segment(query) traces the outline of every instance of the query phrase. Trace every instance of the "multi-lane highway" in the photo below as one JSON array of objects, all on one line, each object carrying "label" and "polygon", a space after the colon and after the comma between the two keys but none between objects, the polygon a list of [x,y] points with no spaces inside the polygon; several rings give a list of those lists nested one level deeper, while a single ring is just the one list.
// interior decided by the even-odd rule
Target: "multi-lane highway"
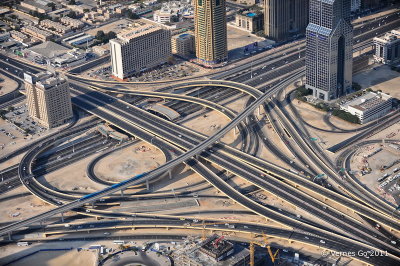
[{"label": "multi-lane highway", "polygon": [[[254,111],[262,106],[277,118],[269,120],[276,129],[278,121],[281,129],[292,137],[313,164],[308,170],[315,173],[319,168],[337,182],[339,177],[324,153],[309,143],[306,130],[300,125],[295,125],[279,102],[272,97],[303,76],[302,69],[304,53],[304,42],[290,47],[279,56],[270,55],[271,64],[263,63],[261,58],[255,70],[242,66],[227,73],[236,82],[215,80],[211,81],[200,80],[175,84],[166,89],[176,90],[206,86],[228,88],[233,96],[239,91],[250,95],[255,99],[248,104],[243,112],[236,114],[218,104],[188,96],[178,96],[171,93],[158,94],[157,97],[168,98],[214,109],[228,116],[232,121],[214,135],[209,137],[198,134],[173,123],[161,119],[142,110],[101,92],[87,88],[81,82],[94,82],[71,76],[73,101],[75,105],[156,146],[175,150],[174,156],[164,165],[154,170],[134,177],[105,189],[78,199],[71,197],[62,204],[57,198],[57,193],[53,193],[50,199],[45,187],[32,192],[60,207],[53,210],[4,227],[0,229],[1,234],[9,233],[51,216],[70,210],[82,211],[79,207],[125,189],[126,188],[162,174],[181,163],[185,163],[219,190],[246,208],[262,216],[294,229],[301,226],[302,231],[313,234],[315,239],[306,239],[302,238],[302,242],[334,250],[356,250],[362,248],[376,248],[389,251],[389,257],[369,259],[359,257],[358,259],[379,264],[398,263],[399,250],[389,235],[378,232],[352,217],[341,213],[334,205],[338,204],[348,207],[357,213],[399,232],[400,227],[398,220],[392,219],[393,207],[381,202],[374,202],[374,198],[360,190],[354,191],[346,191],[354,200],[332,189],[327,189],[314,183],[305,176],[296,174],[248,154],[248,150],[244,152],[220,143],[220,139],[229,132],[240,125],[240,130],[248,138],[268,140],[258,132],[254,133],[252,122],[257,123]],[[228,184],[209,167],[205,161],[211,162],[271,193],[305,211],[318,220],[312,221],[306,218],[291,217],[276,210],[271,210],[248,198]],[[379,30],[394,27],[399,20],[393,15],[363,26],[354,42],[361,43],[380,33],[375,23],[388,23],[384,26],[379,25]],[[38,144],[26,154],[19,166],[19,174],[24,184],[34,176],[32,161],[49,145]],[[308,190],[325,196],[330,204],[319,201],[304,191]],[[262,93],[254,88],[274,79],[265,89],[266,93]],[[189,110],[188,105],[174,105],[178,109]],[[23,65],[11,59],[7,64],[19,66]],[[155,97],[155,94],[142,94],[135,92],[137,96]],[[278,81],[284,76],[292,72],[294,76]],[[271,100],[270,107],[266,108],[265,102]],[[121,84],[116,82],[101,82],[104,84]],[[258,150],[258,144],[252,146],[253,151]],[[320,220],[324,221],[323,225],[319,224]]]}]

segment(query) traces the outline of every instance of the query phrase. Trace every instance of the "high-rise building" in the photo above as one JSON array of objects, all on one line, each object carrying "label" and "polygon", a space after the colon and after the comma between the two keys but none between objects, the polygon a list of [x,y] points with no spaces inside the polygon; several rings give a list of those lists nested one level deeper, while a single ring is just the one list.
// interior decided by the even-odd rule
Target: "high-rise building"
[{"label": "high-rise building", "polygon": [[138,20],[129,28],[117,34],[117,38],[110,40],[110,49],[112,69],[112,76],[117,79],[123,80],[132,75],[144,70],[149,69],[166,62],[171,55],[171,33],[165,27],[147,20]]},{"label": "high-rise building", "polygon": [[375,61],[380,62],[386,64],[391,64],[396,63],[400,61],[400,30],[393,30],[389,33],[387,33],[383,36],[377,37],[374,38],[375,49],[375,53],[374,57]]},{"label": "high-rise building", "polygon": [[380,5],[381,7],[382,2],[388,2],[384,0],[361,0],[361,9],[365,10],[370,9],[374,9],[379,7]]},{"label": "high-rise building", "polygon": [[361,6],[361,0],[351,0],[351,10],[352,12],[356,12],[360,10]]},{"label": "high-rise building", "polygon": [[220,63],[227,60],[228,56],[227,49],[227,36],[226,13],[226,7],[225,0],[194,0],[195,4],[195,31],[196,53],[197,58],[203,65],[212,65]]},{"label": "high-rise building", "polygon": [[25,85],[29,115],[31,117],[44,127],[51,128],[59,126],[69,121],[73,117],[69,84],[67,79],[56,73],[46,72],[42,72],[35,74],[31,74],[25,73],[24,75]]},{"label": "high-rise building", "polygon": [[264,34],[269,38],[273,39],[277,41],[284,41],[293,36],[300,34],[304,34],[308,23],[308,14],[309,0],[265,0],[264,7]]},{"label": "high-rise building", "polygon": [[350,17],[351,9],[351,0],[310,0],[310,22],[307,28],[306,37],[306,88],[312,89],[314,97],[327,101],[335,99],[344,95],[351,90],[352,84],[352,62],[353,54],[352,50],[353,40],[353,30]]}]

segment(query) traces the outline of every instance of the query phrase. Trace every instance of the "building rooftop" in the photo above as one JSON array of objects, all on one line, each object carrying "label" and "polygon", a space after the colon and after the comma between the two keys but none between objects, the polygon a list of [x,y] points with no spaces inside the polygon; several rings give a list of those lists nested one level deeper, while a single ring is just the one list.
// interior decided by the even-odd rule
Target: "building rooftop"
[{"label": "building rooftop", "polygon": [[160,30],[162,27],[155,23],[151,23],[150,21],[145,21],[142,19],[137,21],[132,24],[126,29],[123,30],[117,34],[117,38],[122,41],[128,41],[134,38]]},{"label": "building rooftop", "polygon": [[387,33],[383,36],[379,37],[375,37],[374,40],[375,41],[383,43],[393,42],[397,40],[400,40],[400,31],[398,30],[392,30],[392,31]]},{"label": "building rooftop", "polygon": [[173,38],[178,39],[186,39],[194,37],[192,34],[188,33],[184,33],[182,34],[177,35],[171,37]]},{"label": "building rooftop", "polygon": [[29,50],[38,54],[42,55],[43,57],[50,58],[57,56],[57,55],[65,53],[70,50],[70,49],[56,43],[49,41],[47,41],[43,43],[32,47]]},{"label": "building rooftop", "polygon": [[53,73],[49,71],[45,72],[40,72],[35,74],[25,73],[24,74],[24,80],[32,84],[35,84],[37,88],[41,88],[41,89],[45,90],[66,82],[66,79],[58,74],[59,73]]},{"label": "building rooftop", "polygon": [[370,92],[357,98],[343,105],[344,108],[352,107],[361,111],[365,111],[381,104],[392,98],[391,96],[383,93],[376,93]]},{"label": "building rooftop", "polygon": [[229,250],[233,248],[233,244],[230,242],[223,239],[223,237],[220,237],[216,235],[213,235],[206,240],[201,244],[200,251],[204,252],[204,251],[211,254],[217,258]]}]

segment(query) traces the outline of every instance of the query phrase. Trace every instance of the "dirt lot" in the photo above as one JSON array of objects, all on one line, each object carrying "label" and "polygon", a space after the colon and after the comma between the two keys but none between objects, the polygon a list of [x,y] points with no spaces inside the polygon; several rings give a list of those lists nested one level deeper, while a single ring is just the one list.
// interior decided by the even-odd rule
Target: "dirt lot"
[{"label": "dirt lot", "polygon": [[99,161],[95,168],[95,173],[99,175],[100,178],[111,181],[122,181],[133,176],[153,169],[165,163],[165,156],[161,151],[150,145],[144,142],[141,142],[137,144],[112,153],[105,158]]},{"label": "dirt lot", "polygon": [[398,89],[400,84],[400,76],[399,72],[391,70],[389,66],[385,65],[375,66],[376,71],[372,68],[364,71],[354,76],[353,81],[359,83],[362,87],[362,89],[371,88],[375,91],[377,90],[381,90],[385,93],[389,94],[393,97],[400,99],[400,90]]},{"label": "dirt lot", "polygon": [[[43,251],[30,256],[13,263],[12,266],[21,266],[29,264],[34,265],[52,266],[67,265],[73,266],[84,265],[96,265],[96,260],[97,256],[96,251],[89,251],[85,250],[79,252],[75,249],[71,250],[65,251]],[[67,242],[55,243],[54,242],[50,244],[46,243],[35,244],[25,247],[18,247],[15,243],[1,248],[0,253],[0,264],[6,263],[14,259],[19,258],[34,251],[42,249],[50,249],[63,248],[68,249],[72,247],[78,247],[87,246],[82,242],[73,242],[65,243]]]},{"label": "dirt lot", "polygon": [[[8,78],[5,76],[0,74],[0,96],[8,93],[16,89],[18,86],[17,82]],[[4,81],[1,81],[2,80]]]}]

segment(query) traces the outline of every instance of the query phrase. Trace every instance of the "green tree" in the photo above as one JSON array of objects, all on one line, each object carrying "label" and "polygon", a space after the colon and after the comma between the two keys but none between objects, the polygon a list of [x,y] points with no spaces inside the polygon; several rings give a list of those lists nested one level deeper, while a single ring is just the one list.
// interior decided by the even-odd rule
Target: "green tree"
[{"label": "green tree", "polygon": [[129,10],[126,12],[126,16],[130,19],[135,20],[140,18],[140,16],[136,14],[136,13],[131,10]]},{"label": "green tree", "polygon": [[77,14],[73,11],[71,11],[66,15],[71,18],[76,18],[77,16]]},{"label": "green tree", "polygon": [[103,39],[104,41],[105,35],[104,31],[100,30],[98,31],[97,32],[95,38],[102,41]]},{"label": "green tree", "polygon": [[107,33],[107,36],[108,40],[116,38],[116,33],[112,31],[111,31]]},{"label": "green tree", "polygon": [[332,115],[336,116],[344,120],[352,123],[356,123],[359,124],[360,122],[359,118],[356,116],[343,110],[335,109],[332,113]]},{"label": "green tree", "polygon": [[56,8],[56,7],[55,3],[49,3],[46,5],[52,9],[53,12]]},{"label": "green tree", "polygon": [[169,56],[167,60],[168,64],[172,65],[176,63],[176,60],[174,56]]},{"label": "green tree", "polygon": [[361,90],[362,86],[361,88],[361,85],[355,82],[353,82],[352,86],[354,91],[358,91]]},{"label": "green tree", "polygon": [[76,5],[76,1],[74,0],[69,0],[68,4],[71,5]]},{"label": "green tree", "polygon": [[310,90],[305,88],[305,86],[300,86],[300,87],[296,89],[295,96],[295,97],[299,99],[299,98],[303,98],[303,97],[311,94],[311,91]]}]

